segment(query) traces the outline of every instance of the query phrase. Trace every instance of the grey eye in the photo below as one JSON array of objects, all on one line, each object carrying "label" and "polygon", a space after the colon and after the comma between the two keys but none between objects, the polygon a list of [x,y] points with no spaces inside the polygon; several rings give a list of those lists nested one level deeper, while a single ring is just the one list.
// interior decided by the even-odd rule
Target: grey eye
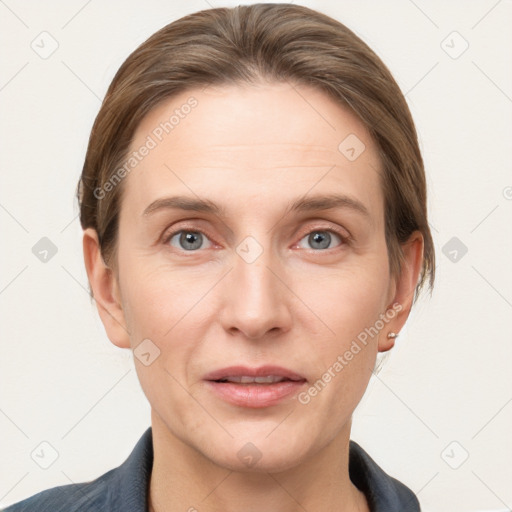
[{"label": "grey eye", "polygon": [[317,230],[312,232],[306,236],[298,243],[300,247],[302,241],[306,240],[309,248],[318,249],[325,249],[330,248],[331,242],[338,240],[338,243],[341,243],[341,237],[334,233],[326,230]]},{"label": "grey eye", "polygon": [[180,230],[176,233],[170,240],[171,245],[187,251],[193,251],[197,249],[202,248],[204,242],[209,240],[200,232]]}]

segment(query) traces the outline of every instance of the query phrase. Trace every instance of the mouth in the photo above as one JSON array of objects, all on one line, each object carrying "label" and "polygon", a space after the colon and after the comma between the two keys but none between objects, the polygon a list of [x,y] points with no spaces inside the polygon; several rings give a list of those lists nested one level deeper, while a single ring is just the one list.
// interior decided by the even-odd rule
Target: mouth
[{"label": "mouth", "polygon": [[218,397],[227,402],[238,406],[252,408],[260,408],[275,405],[296,394],[308,382],[305,378],[297,373],[282,367],[270,366],[264,366],[257,368],[252,368],[240,366],[217,370],[207,375],[204,379],[207,383],[210,390]]},{"label": "mouth", "polygon": [[288,381],[297,382],[301,379],[290,379],[286,377],[276,375],[262,376],[256,377],[244,375],[242,376],[229,376],[219,379],[214,380],[214,382],[228,382],[240,384],[275,384],[273,383]]}]

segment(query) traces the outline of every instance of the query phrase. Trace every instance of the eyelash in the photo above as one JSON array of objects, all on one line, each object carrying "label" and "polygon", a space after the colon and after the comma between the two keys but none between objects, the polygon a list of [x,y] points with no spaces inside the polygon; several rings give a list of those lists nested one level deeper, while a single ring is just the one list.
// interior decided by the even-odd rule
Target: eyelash
[{"label": "eyelash", "polygon": [[[317,232],[324,232],[333,234],[339,237],[341,241],[339,245],[331,248],[316,250],[318,249],[307,249],[316,253],[326,252],[338,249],[346,245],[350,245],[352,241],[351,236],[343,234],[339,231],[332,228],[317,227],[317,228],[312,229],[301,235],[297,243],[293,244],[296,246],[306,237],[311,234]],[[209,235],[200,229],[189,226],[185,226],[173,231],[164,236],[163,244],[168,245],[172,238],[179,233],[198,233],[206,237],[210,242],[215,243]],[[188,251],[180,248],[180,252],[189,253],[199,252],[199,249]],[[174,249],[178,248],[172,247]]]}]

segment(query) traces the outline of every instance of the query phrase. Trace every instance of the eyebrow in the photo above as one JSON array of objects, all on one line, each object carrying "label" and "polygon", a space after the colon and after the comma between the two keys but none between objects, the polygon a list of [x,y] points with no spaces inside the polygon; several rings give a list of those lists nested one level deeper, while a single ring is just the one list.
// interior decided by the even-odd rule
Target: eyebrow
[{"label": "eyebrow", "polygon": [[[370,214],[365,205],[353,197],[345,195],[332,194],[309,197],[302,197],[291,203],[286,210],[286,214],[293,212],[303,212],[320,211],[334,209],[348,209],[365,217],[369,218]],[[176,209],[214,214],[220,217],[225,217],[226,212],[225,208],[205,199],[197,199],[184,196],[172,196],[158,199],[152,202],[144,211],[142,216],[146,217],[159,211],[171,209]]]},{"label": "eyebrow", "polygon": [[167,197],[155,200],[144,210],[142,216],[148,216],[158,211],[172,209],[177,209],[202,212],[214,214],[221,216],[225,214],[225,210],[211,201],[204,199],[196,199],[184,196],[175,196],[171,197]]},{"label": "eyebrow", "polygon": [[294,202],[287,208],[287,212],[296,211],[319,211],[339,208],[347,209],[360,214],[365,217],[370,217],[369,211],[364,204],[355,198],[347,195],[330,194],[328,195],[315,196],[308,198],[304,197],[299,199]]}]

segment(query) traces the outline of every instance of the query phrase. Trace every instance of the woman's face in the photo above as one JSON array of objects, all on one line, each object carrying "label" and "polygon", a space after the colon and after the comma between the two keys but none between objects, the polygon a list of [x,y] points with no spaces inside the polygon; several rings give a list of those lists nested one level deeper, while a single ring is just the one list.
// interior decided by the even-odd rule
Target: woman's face
[{"label": "woman's face", "polygon": [[[141,121],[130,149],[138,152],[125,179],[119,229],[118,262],[119,321],[130,334],[105,321],[109,337],[116,345],[135,348],[137,373],[153,412],[153,419],[175,439],[223,467],[240,470],[258,462],[257,470],[288,469],[315,455],[337,437],[349,434],[351,414],[363,395],[373,369],[377,351],[391,348],[387,333],[398,330],[405,318],[398,314],[396,284],[390,277],[384,230],[384,203],[379,181],[381,166],[375,145],[360,120],[316,89],[282,84],[263,84],[255,86],[222,86],[188,91],[161,104]],[[241,376],[270,375],[291,380],[274,383],[215,382],[223,377],[235,382]]]}]

